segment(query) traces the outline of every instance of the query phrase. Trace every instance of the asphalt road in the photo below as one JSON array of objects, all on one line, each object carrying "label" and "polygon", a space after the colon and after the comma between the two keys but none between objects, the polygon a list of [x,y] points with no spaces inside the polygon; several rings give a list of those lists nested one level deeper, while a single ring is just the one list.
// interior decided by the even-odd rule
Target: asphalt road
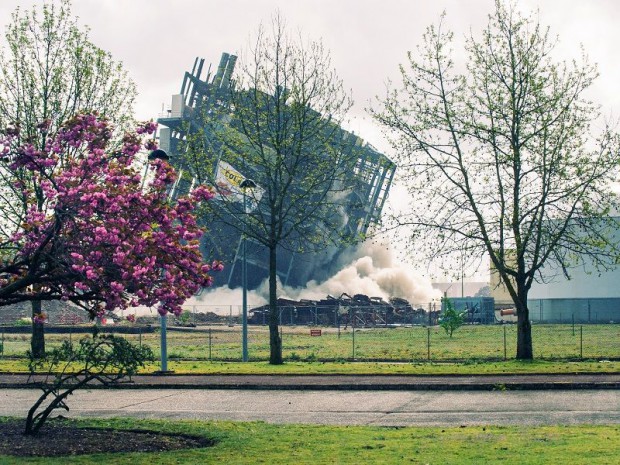
[{"label": "asphalt road", "polygon": [[[73,417],[133,417],[137,418],[259,420],[274,423],[332,424],[399,426],[416,425],[452,426],[457,425],[532,425],[555,424],[620,424],[620,390],[556,390],[534,391],[383,391],[238,390],[152,389],[76,391],[67,401],[71,411],[62,415]],[[23,416],[41,391],[31,389],[0,389],[0,415]]]}]

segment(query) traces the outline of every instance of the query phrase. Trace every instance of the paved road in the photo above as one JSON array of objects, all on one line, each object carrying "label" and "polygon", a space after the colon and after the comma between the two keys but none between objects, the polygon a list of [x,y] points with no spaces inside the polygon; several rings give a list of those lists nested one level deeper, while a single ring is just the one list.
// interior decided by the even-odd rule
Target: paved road
[{"label": "paved road", "polygon": [[[102,390],[79,391],[69,398],[70,416],[91,417],[112,417],[125,416],[141,418],[258,420],[275,423],[341,424],[396,426],[417,425],[499,425],[522,424],[526,425],[553,424],[620,424],[620,390],[606,390],[484,391],[312,391],[236,390],[156,389]],[[23,416],[40,391],[28,389],[0,389],[0,415]]]}]

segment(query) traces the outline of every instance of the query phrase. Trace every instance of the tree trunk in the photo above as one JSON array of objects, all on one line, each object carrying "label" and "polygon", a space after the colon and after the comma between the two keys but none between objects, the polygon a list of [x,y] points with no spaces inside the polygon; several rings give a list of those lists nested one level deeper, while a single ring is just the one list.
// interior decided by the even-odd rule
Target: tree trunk
[{"label": "tree trunk", "polygon": [[529,310],[527,304],[527,292],[519,292],[517,307],[517,349],[516,360],[533,360],[533,351],[531,327],[529,316]]},{"label": "tree trunk", "polygon": [[31,302],[32,312],[32,328],[31,347],[31,351],[33,358],[43,358],[45,355],[44,322],[35,322],[34,318],[36,314],[40,314],[42,311],[42,304],[40,300],[34,300]]},{"label": "tree trunk", "polygon": [[283,364],[282,353],[282,341],[280,337],[278,325],[279,321],[279,314],[277,304],[277,279],[276,266],[277,264],[276,247],[270,247],[269,252],[269,309],[269,322],[270,344],[270,359],[269,363],[273,365],[278,365]]}]

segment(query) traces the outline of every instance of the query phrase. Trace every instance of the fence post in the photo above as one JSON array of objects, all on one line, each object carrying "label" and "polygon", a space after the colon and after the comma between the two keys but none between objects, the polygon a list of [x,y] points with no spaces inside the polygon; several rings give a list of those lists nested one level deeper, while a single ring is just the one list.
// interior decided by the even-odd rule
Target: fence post
[{"label": "fence post", "polygon": [[2,332],[0,346],[0,354],[3,355],[4,355],[4,339],[5,341],[4,333],[4,329]]},{"label": "fence post", "polygon": [[142,347],[142,327],[137,328],[139,329],[139,346]]},{"label": "fence post", "polygon": [[352,326],[352,359],[355,360],[355,328],[356,327]]},{"label": "fence post", "polygon": [[503,336],[504,354],[504,359],[506,362],[507,358],[507,338],[506,331],[506,327],[504,324],[503,329]]},{"label": "fence post", "polygon": [[427,327],[427,357],[430,362],[431,358],[430,339],[431,337],[431,328],[429,327]]},{"label": "fence post", "polygon": [[583,359],[583,326],[580,326],[580,359]]},{"label": "fence post", "polygon": [[574,312],[572,315],[572,335],[575,336],[575,323]]},{"label": "fence post", "polygon": [[208,337],[209,345],[208,343],[209,357],[210,362],[212,359],[212,330],[213,329],[209,328],[208,333]]}]

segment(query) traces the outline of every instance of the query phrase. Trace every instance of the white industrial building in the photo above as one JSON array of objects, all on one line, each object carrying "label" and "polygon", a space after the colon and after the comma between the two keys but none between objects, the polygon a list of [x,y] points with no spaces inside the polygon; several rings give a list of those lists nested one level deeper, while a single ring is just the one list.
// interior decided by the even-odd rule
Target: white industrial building
[{"label": "white industrial building", "polygon": [[[549,261],[542,270],[543,281],[534,282],[528,296],[528,305],[530,312],[530,318],[533,322],[568,323],[599,323],[620,322],[620,265],[616,265],[613,269],[597,271],[595,266],[590,262],[568,270],[569,277],[565,276],[559,267]],[[492,267],[490,275],[491,296],[494,297],[496,306],[506,306],[511,304],[511,300],[503,285],[499,284],[497,274]]]},{"label": "white industrial building", "polygon": [[570,279],[566,278],[560,271],[549,266],[545,273],[547,282],[541,283],[534,283],[529,294],[528,304],[530,311],[530,316],[533,321],[595,323],[620,322],[620,265],[609,271],[596,271],[593,266],[569,269]]}]

